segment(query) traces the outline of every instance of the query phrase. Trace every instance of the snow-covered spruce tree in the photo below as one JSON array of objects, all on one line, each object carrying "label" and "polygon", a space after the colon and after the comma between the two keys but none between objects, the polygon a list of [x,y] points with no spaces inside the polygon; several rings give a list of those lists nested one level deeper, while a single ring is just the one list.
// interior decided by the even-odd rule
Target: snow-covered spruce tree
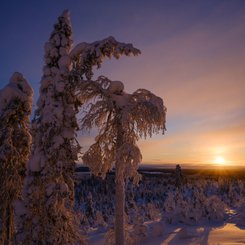
[{"label": "snow-covered spruce tree", "polygon": [[45,45],[45,65],[43,69],[44,74],[41,81],[40,94],[37,104],[37,108],[32,125],[33,135],[33,145],[32,154],[28,165],[27,176],[24,189],[25,199],[24,208],[20,205],[19,210],[19,214],[23,221],[19,230],[18,239],[22,244],[83,244],[82,238],[79,232],[78,221],[73,211],[74,199],[74,185],[73,178],[75,163],[80,148],[75,139],[75,132],[78,128],[76,118],[78,102],[75,95],[75,85],[74,81],[69,79],[71,67],[71,61],[69,57],[69,52],[72,44],[71,35],[71,26],[68,11],[64,11],[54,26],[54,30],[51,35],[49,40]]},{"label": "snow-covered spruce tree", "polygon": [[165,117],[166,109],[161,98],[156,96],[148,90],[142,89],[138,89],[132,94],[128,94],[124,92],[124,86],[122,82],[118,81],[111,81],[104,77],[100,77],[95,81],[84,82],[80,94],[83,103],[88,102],[94,99],[94,103],[88,105],[88,111],[81,124],[83,130],[90,129],[94,126],[99,127],[99,135],[96,137],[95,142],[83,156],[83,162],[88,166],[95,175],[105,177],[106,173],[115,165],[116,198],[115,231],[115,243],[118,245],[125,245],[125,217],[124,213],[125,205],[125,181],[131,177],[136,182],[140,179],[137,170],[142,158],[140,150],[136,144],[137,140],[141,137],[152,136],[153,133],[157,133],[165,130]]},{"label": "snow-covered spruce tree", "polygon": [[21,194],[26,166],[30,152],[31,138],[29,131],[29,117],[31,112],[33,91],[29,84],[21,74],[16,71],[12,76],[8,85],[1,90],[0,91],[0,187],[0,244],[11,244],[14,238],[15,232],[14,203],[16,200],[21,198]]}]

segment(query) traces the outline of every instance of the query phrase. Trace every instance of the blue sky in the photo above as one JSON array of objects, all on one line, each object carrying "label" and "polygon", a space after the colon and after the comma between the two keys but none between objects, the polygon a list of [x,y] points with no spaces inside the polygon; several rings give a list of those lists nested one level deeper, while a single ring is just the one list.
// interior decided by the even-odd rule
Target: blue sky
[{"label": "blue sky", "polygon": [[[215,163],[216,157],[222,156],[227,164],[244,164],[245,160],[245,99],[244,95],[245,87],[245,1],[241,0],[190,0],[114,1],[110,0],[106,1],[97,0],[87,1],[76,0],[10,1],[2,0],[1,5],[0,26],[1,34],[0,57],[0,88],[6,84],[14,71],[22,72],[34,88],[36,99],[42,74],[43,58],[43,45],[48,39],[58,16],[66,9],[70,10],[73,29],[73,36],[74,44],[83,41],[89,42],[102,39],[108,36],[114,36],[117,40],[132,43],[143,52],[139,57],[125,57],[118,61],[114,60],[106,61],[100,71],[96,75],[103,74],[112,79],[124,81],[127,90],[131,92],[139,88],[146,88],[162,97],[168,109],[167,116],[167,131],[164,136],[160,135],[139,142],[143,155],[143,161],[149,163]],[[90,137],[85,136],[80,138],[82,144],[86,147],[92,142]]]}]

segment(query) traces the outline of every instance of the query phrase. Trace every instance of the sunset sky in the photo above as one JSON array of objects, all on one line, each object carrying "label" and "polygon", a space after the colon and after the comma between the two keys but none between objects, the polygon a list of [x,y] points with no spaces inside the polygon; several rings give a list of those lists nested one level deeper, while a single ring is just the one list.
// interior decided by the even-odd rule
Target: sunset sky
[{"label": "sunset sky", "polygon": [[[40,1],[26,0],[1,0],[0,28],[1,32],[0,53],[0,88],[6,84],[14,71],[21,71],[35,89],[35,100],[38,96],[38,91],[42,73],[44,51],[43,46],[48,39],[58,16],[66,9],[70,10],[73,29],[73,36],[74,44],[83,41],[91,42],[102,39],[108,36],[113,36],[119,41],[132,43],[143,52],[139,57],[124,57],[119,60],[107,60],[101,70],[97,71],[95,76],[103,74],[113,80],[124,81],[127,92],[132,92],[139,88],[147,89],[162,97],[167,108],[167,130],[165,135],[157,135],[139,142],[143,155],[143,163],[151,163],[212,164],[233,166],[238,165],[245,166],[245,0],[155,0],[149,1],[137,0],[125,1],[107,0],[103,1],[99,0],[84,1],[80,0],[44,0]],[[78,135],[84,149],[92,143],[92,135]]]}]

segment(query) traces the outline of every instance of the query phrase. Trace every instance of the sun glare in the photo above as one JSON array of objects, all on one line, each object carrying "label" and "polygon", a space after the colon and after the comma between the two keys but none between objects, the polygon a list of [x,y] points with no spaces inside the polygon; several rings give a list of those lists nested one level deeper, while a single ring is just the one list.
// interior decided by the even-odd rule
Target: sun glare
[{"label": "sun glare", "polygon": [[217,156],[214,161],[215,163],[221,165],[225,164],[225,159],[221,156]]}]

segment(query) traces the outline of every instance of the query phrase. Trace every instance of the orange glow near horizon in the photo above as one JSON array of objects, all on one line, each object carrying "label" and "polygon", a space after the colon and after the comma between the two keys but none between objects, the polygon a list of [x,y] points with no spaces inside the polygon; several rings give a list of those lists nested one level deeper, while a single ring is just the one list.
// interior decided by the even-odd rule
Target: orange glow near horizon
[{"label": "orange glow near horizon", "polygon": [[[244,153],[236,150],[241,147],[231,143],[226,145],[214,146],[213,144],[217,145],[217,142],[212,143],[212,137],[205,138],[205,142],[203,137],[197,139],[195,135],[189,137],[189,141],[188,144],[184,142],[181,148],[176,147],[177,133],[175,139],[175,132],[174,135],[166,135],[162,137],[154,137],[146,140],[142,140],[139,142],[139,146],[143,155],[143,163],[166,164],[180,164],[184,166],[191,166],[216,167],[233,167],[244,166]],[[178,135],[180,144],[182,145],[182,139],[186,137],[182,133]],[[214,137],[213,141],[217,140]]]},{"label": "orange glow near horizon", "polygon": [[226,163],[225,159],[221,156],[217,156],[214,161],[215,164],[221,165],[225,165]]}]

